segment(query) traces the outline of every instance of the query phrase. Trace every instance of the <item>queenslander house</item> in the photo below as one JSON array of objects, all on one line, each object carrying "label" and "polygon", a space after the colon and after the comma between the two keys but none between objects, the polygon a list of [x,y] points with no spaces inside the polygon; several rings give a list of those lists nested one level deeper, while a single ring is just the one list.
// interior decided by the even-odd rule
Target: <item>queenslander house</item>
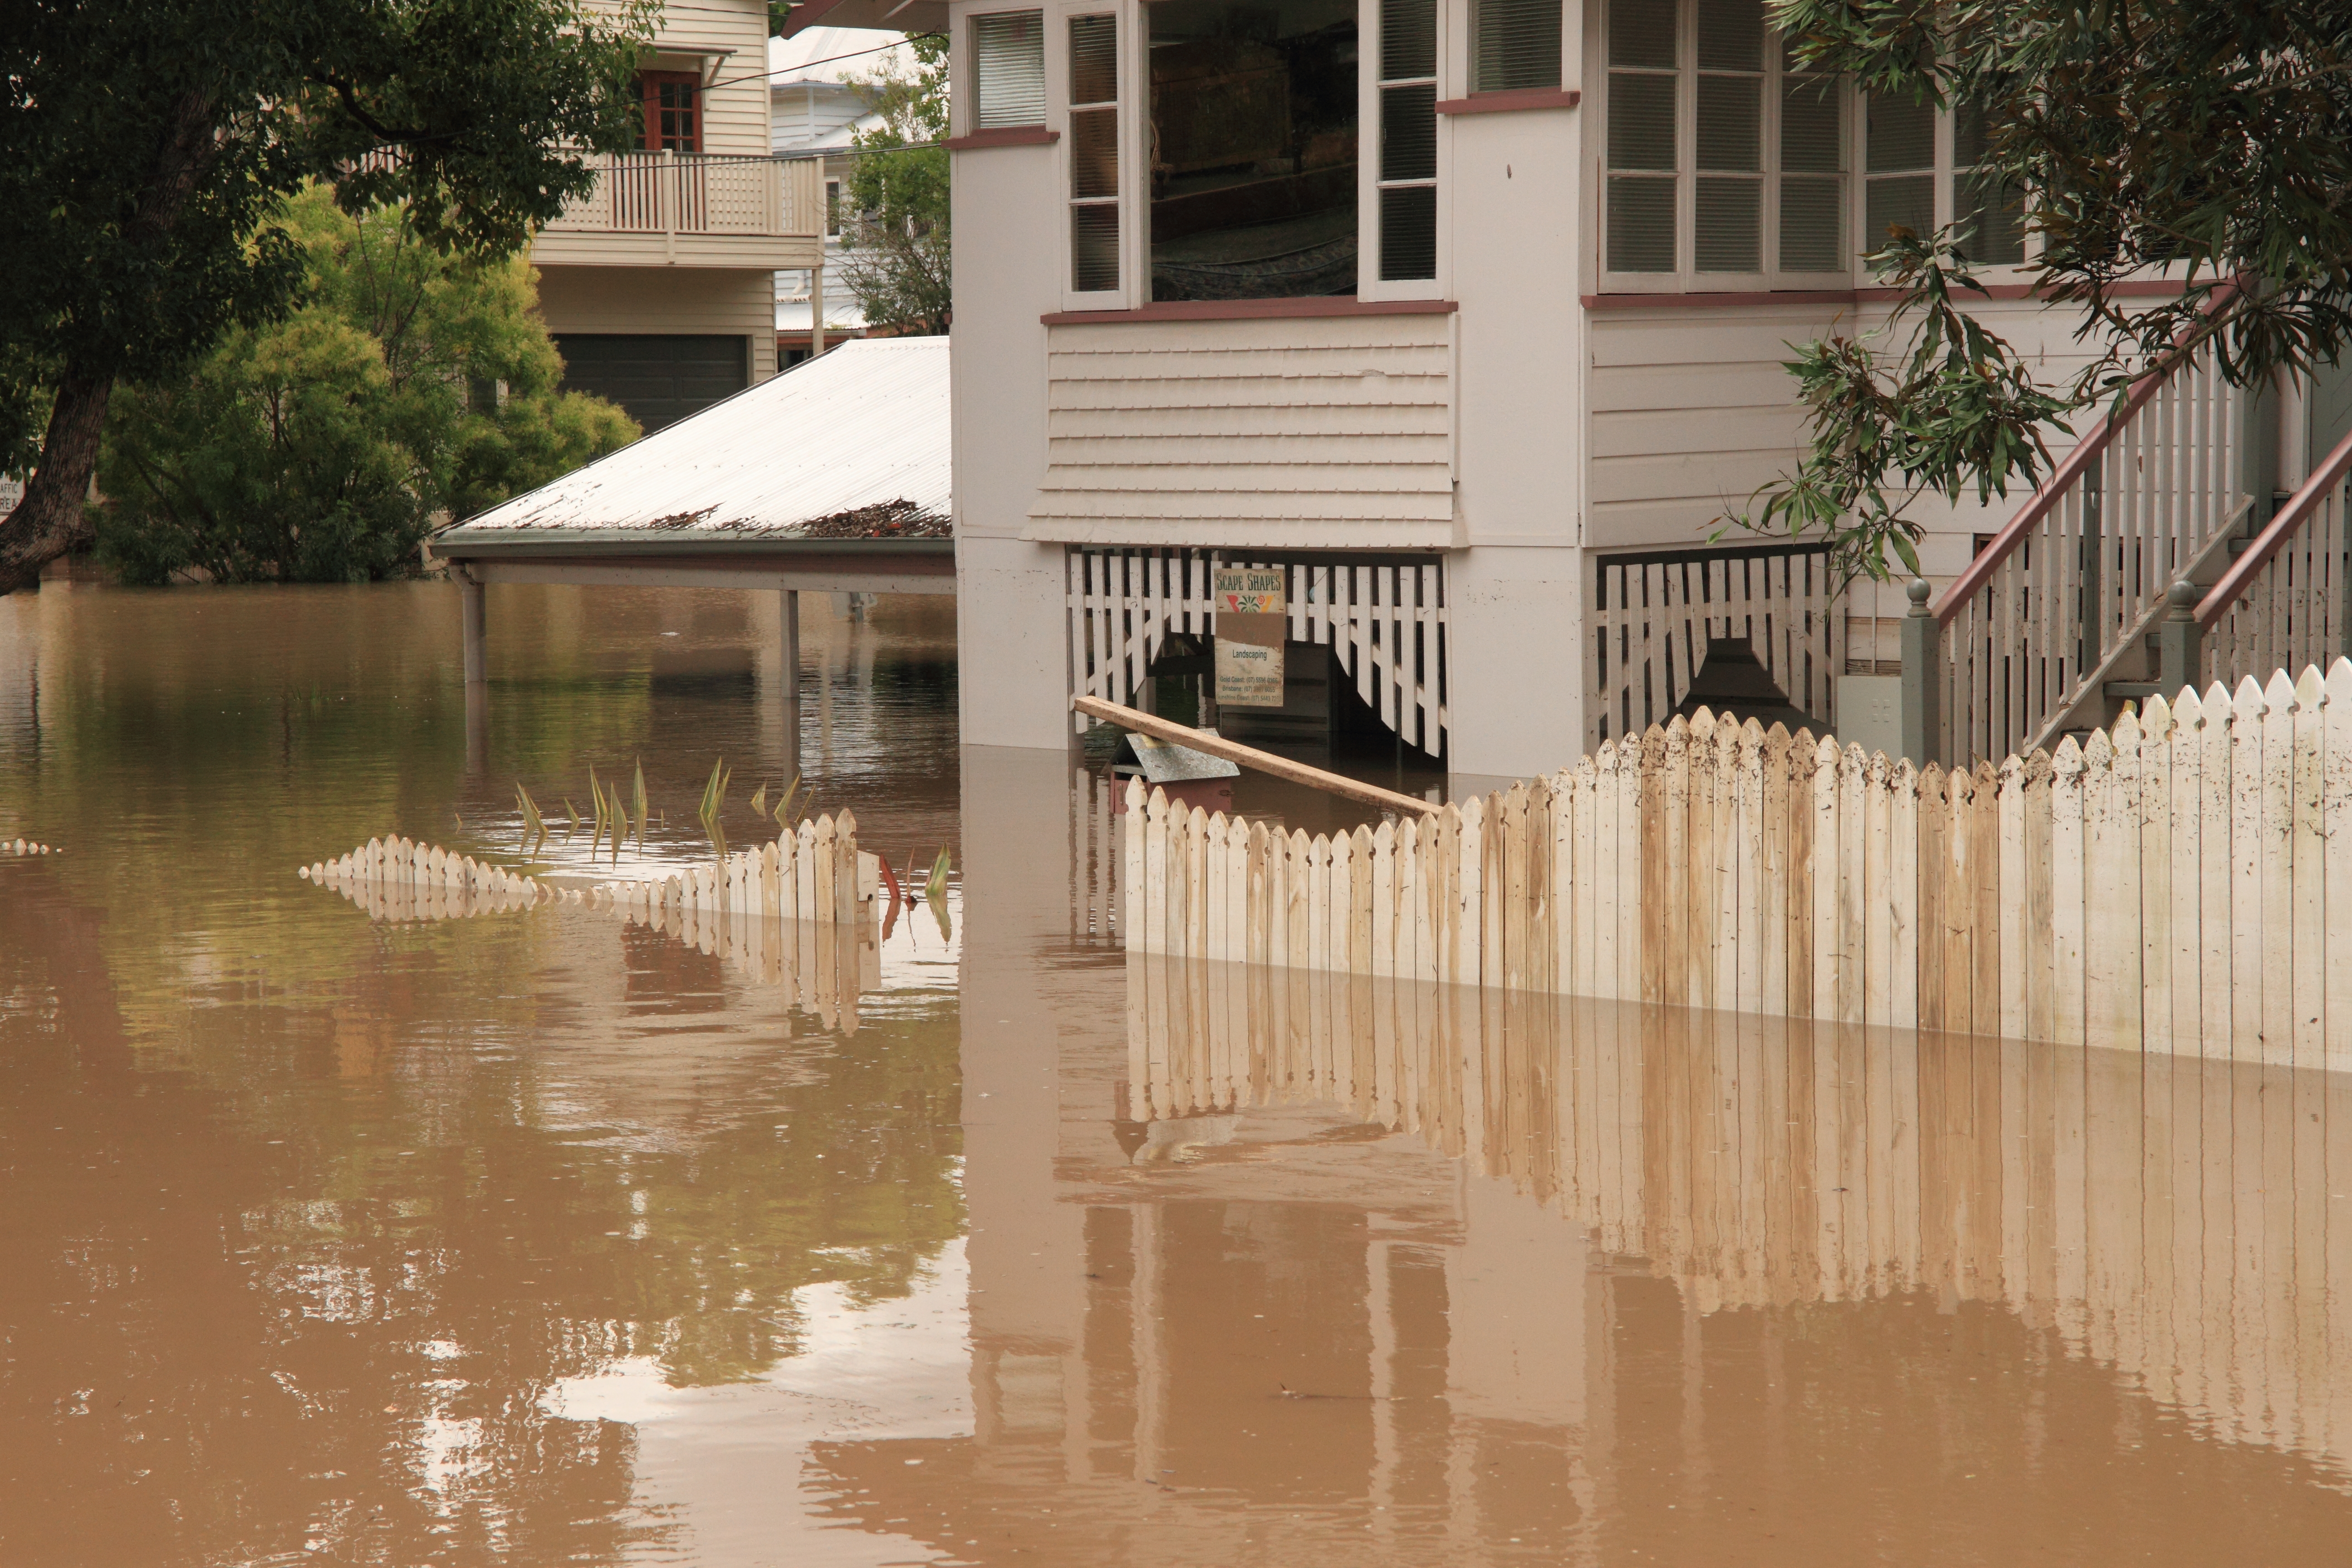
[{"label": "queenslander house", "polygon": [[[1750,537],[1719,521],[1796,459],[1803,428],[1788,345],[1883,322],[1889,300],[1862,261],[1889,227],[1976,220],[1969,255],[1995,296],[1980,313],[2056,379],[2080,363],[2076,316],[2030,298],[2021,200],[1978,175],[1979,117],[1868,97],[1849,81],[1797,71],[1757,0],[951,0],[955,283],[953,413],[965,741],[1021,748],[1068,745],[1076,693],[1205,717],[1220,567],[1274,571],[1286,685],[1213,712],[1237,739],[1370,729],[1462,775],[1527,775],[1702,701],[1842,730],[1840,691],[1895,671],[1903,592],[1870,587],[1833,599],[1818,545]],[[2088,438],[2042,495],[1933,513],[1924,557],[1941,627],[1948,753],[1996,756],[2099,720],[2150,681],[2168,589],[2220,579],[2348,422],[2335,392],[2235,393],[2199,364],[2149,388],[2118,432]]]}]

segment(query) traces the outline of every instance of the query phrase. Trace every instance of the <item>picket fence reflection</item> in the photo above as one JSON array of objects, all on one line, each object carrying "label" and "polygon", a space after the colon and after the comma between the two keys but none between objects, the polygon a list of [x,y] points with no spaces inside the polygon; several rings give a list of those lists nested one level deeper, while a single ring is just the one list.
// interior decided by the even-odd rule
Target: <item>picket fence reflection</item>
[{"label": "picket fence reflection", "polygon": [[1510,1184],[1590,1233],[1595,1245],[1675,1281],[1701,1312],[1920,1293],[1997,1304],[2060,1338],[2069,1352],[2114,1368],[2214,1436],[2323,1458],[2341,1469],[2352,1459],[2352,1077],[2277,1065],[2174,1057],[1130,954],[1129,1114],[1152,1123],[1287,1102],[1332,1101]]}]

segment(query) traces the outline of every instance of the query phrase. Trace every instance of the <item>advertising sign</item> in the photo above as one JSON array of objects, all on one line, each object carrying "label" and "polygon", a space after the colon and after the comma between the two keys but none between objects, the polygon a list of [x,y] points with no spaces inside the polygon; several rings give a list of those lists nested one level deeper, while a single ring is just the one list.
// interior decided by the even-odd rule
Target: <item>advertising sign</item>
[{"label": "advertising sign", "polygon": [[1285,702],[1285,644],[1287,625],[1285,568],[1215,569],[1211,586],[1215,610],[1214,643],[1215,700],[1220,706],[1280,708]]}]

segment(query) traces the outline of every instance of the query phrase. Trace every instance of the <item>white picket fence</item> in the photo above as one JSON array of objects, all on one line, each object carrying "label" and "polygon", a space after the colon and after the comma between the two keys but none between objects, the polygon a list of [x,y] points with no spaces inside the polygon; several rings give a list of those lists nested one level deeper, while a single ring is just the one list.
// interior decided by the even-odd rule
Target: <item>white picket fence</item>
[{"label": "white picket fence", "polygon": [[20,838],[13,840],[0,840],[0,854],[19,857],[41,856],[55,853],[51,847],[42,843]]},{"label": "white picket fence", "polygon": [[2327,964],[2327,920],[2352,920],[2352,661],[2330,668],[2157,700],[2089,741],[1948,773],[1702,713],[1604,746],[1573,768],[1426,817],[1316,838],[1179,807],[1130,785],[1122,858],[1125,943],[1142,952],[1854,1023],[2352,1068],[2352,964]]},{"label": "white picket fence", "polygon": [[689,867],[659,879],[617,879],[582,889],[564,889],[433,846],[396,837],[372,840],[335,860],[300,868],[299,875],[346,892],[379,918],[436,919],[560,901],[616,910],[650,921],[661,911],[696,911],[837,923],[878,920],[879,858],[857,850],[855,815],[845,809],[837,816],[803,819],[793,835],[730,854],[723,861]]}]

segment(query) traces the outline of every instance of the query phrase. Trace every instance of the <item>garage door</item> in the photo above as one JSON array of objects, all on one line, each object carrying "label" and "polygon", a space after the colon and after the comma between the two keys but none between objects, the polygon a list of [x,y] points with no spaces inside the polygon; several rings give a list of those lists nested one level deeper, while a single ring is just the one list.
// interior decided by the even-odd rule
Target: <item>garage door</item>
[{"label": "garage door", "polygon": [[563,389],[588,392],[619,404],[650,433],[745,388],[748,384],[748,340],[739,335],[673,335],[556,333],[553,340],[566,364]]}]

